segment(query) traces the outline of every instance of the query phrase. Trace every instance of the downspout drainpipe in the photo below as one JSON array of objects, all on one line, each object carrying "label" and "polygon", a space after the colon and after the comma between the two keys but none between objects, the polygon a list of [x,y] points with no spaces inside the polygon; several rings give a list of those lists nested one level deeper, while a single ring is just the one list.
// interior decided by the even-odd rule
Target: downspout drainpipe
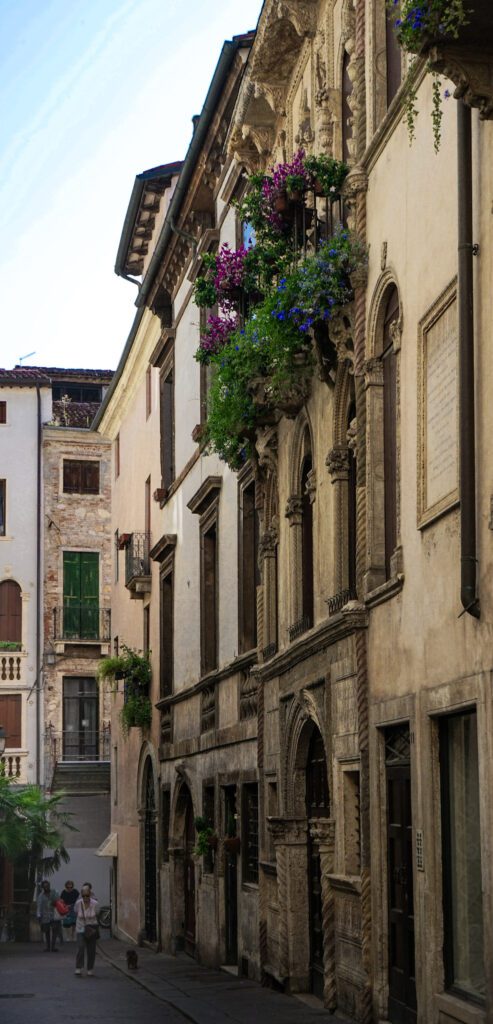
[{"label": "downspout drainpipe", "polygon": [[474,311],[473,306],[473,256],[476,250],[472,238],[472,161],[471,110],[460,99],[457,104],[458,155],[458,307],[459,329],[459,424],[460,446],[460,510],[461,532],[461,599],[463,610],[477,619],[481,615],[477,591],[475,443]]},{"label": "downspout drainpipe", "polygon": [[40,762],[41,754],[41,666],[40,662],[41,654],[41,633],[44,619],[42,607],[41,578],[41,524],[42,520],[41,511],[42,487],[41,473],[42,465],[42,451],[41,398],[40,387],[38,383],[36,387],[37,397],[37,537],[36,560],[36,678],[35,682],[36,706],[36,784],[40,786],[41,774],[41,766]]}]

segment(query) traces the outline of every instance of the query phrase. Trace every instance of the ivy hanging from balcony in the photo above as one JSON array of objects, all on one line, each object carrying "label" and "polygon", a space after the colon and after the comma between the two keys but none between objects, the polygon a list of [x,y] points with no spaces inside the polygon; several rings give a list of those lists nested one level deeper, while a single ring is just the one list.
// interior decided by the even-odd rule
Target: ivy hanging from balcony
[{"label": "ivy hanging from balcony", "polygon": [[[419,56],[428,51],[431,45],[452,41],[458,38],[460,29],[468,23],[468,16],[471,12],[464,4],[464,0],[423,0],[419,3],[414,0],[386,0],[399,44],[405,52]],[[442,105],[441,76],[429,64],[427,69],[432,75],[432,123],[435,153],[439,150],[441,141]],[[405,100],[405,118],[410,142],[414,140],[416,120],[418,113],[416,89],[413,84],[412,63],[409,72]],[[443,98],[449,98],[449,91],[444,89]]]}]

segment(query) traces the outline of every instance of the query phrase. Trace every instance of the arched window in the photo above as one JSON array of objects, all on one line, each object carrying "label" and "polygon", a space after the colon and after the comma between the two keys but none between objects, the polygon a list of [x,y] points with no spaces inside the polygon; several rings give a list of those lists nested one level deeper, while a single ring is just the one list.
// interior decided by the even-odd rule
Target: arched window
[{"label": "arched window", "polygon": [[0,641],[4,641],[14,643],[20,646],[22,639],[22,610],[21,589],[18,583],[12,580],[4,580],[0,585]]},{"label": "arched window", "polygon": [[349,100],[352,92],[353,84],[349,74],[350,55],[345,49],[344,54],[342,68],[342,124],[341,128],[342,132],[342,159],[347,162],[350,156],[349,149],[349,142],[352,138],[352,113]]},{"label": "arched window", "polygon": [[397,545],[397,429],[396,425],[397,391],[397,360],[393,340],[393,327],[399,318],[399,299],[396,287],[392,286],[387,296],[383,324],[382,354],[384,399],[383,418],[384,480],[385,551],[385,569],[386,579],[390,579],[391,573],[390,561]]},{"label": "arched window", "polygon": [[307,454],[303,460],[301,476],[301,498],[302,520],[301,546],[302,584],[302,618],[305,624],[305,628],[312,628],[314,620],[314,585],[313,562],[313,508],[309,488],[310,474],[312,470],[312,459],[311,454]]}]

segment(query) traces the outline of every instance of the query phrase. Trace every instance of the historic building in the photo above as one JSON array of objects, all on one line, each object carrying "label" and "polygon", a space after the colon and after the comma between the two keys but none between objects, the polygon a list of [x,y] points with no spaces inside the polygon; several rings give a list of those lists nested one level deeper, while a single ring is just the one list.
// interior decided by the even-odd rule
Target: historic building
[{"label": "historic building", "polygon": [[[152,651],[154,715],[149,735],[113,739],[114,784],[112,826],[118,841],[117,924],[123,934],[186,949],[207,963],[237,963],[240,971],[293,992],[311,992],[358,1022],[487,1022],[492,1014],[491,848],[491,667],[489,654],[491,490],[488,389],[490,368],[491,22],[483,0],[476,1],[452,43],[418,38],[434,69],[451,77],[434,82],[421,55],[413,62],[398,46],[385,0],[265,0],[256,33],[226,44],[184,164],[152,169],[137,178],[117,258],[117,271],[138,282],[137,313],[115,380],[95,423],[114,447],[114,507],[115,575],[124,556],[126,577],[113,584],[114,640]],[[314,370],[303,374],[272,410],[263,380],[250,381],[258,416],[248,438],[251,456],[236,474],[190,440],[203,438],[212,373],[192,361],[203,324],[191,294],[202,256],[227,242],[238,249],[248,230],[229,203],[242,198],[246,175],[286,163],[298,149],[346,161],[349,168],[340,204],[311,193],[295,200],[294,263],[340,222],[356,234],[367,255],[351,278],[351,296],[327,326],[310,329]],[[201,831],[210,847],[196,853]]]},{"label": "historic building", "polygon": [[[0,371],[1,476],[0,485],[0,538],[4,555],[0,583],[0,723],[6,731],[6,750],[1,762],[8,777],[18,784],[36,782],[50,789],[70,789],[70,808],[79,831],[67,839],[74,874],[90,872],[88,856],[99,846],[109,827],[109,712],[95,677],[100,656],[107,652],[110,637],[109,576],[111,562],[109,444],[88,429],[112,377],[112,372],[38,367],[19,367]],[[1,903],[8,904],[25,898],[9,871]],[[93,877],[101,895],[109,872],[104,862],[94,861]]]}]

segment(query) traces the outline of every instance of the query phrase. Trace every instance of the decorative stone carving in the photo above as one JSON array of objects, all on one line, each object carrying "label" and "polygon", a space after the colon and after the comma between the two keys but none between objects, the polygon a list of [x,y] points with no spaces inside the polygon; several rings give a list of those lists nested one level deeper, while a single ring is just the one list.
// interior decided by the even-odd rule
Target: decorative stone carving
[{"label": "decorative stone carving", "polygon": [[302,511],[302,499],[300,495],[291,495],[286,502],[285,517],[292,520],[291,525],[295,525],[295,520],[298,519],[301,521]]},{"label": "decorative stone carving", "polygon": [[337,480],[343,480],[347,479],[349,468],[349,456],[347,447],[336,446],[331,449],[326,457],[325,463],[333,482]]},{"label": "decorative stone carving", "polygon": [[311,113],[308,101],[307,87],[304,87],[302,91],[302,99],[299,112],[300,120],[297,134],[295,136],[295,141],[297,145],[302,147],[311,145],[315,137],[311,122]]},{"label": "decorative stone carving", "polygon": [[350,316],[352,312],[351,306],[346,306],[341,308],[340,312],[330,323],[329,328],[330,338],[336,349],[338,361],[342,362],[347,361],[352,372],[354,364],[354,356],[353,333]]},{"label": "decorative stone carving", "polygon": [[160,736],[162,744],[170,743],[172,740],[172,711],[171,707],[161,710],[160,729]]},{"label": "decorative stone carving", "polygon": [[259,563],[261,564],[264,558],[274,554],[278,541],[278,533],[277,522],[273,522],[262,534],[259,541]]},{"label": "decorative stone carving", "polygon": [[315,33],[317,9],[317,4],[316,0],[279,0],[276,6],[278,18],[283,18],[289,20],[294,26],[297,32],[300,37],[313,36]]},{"label": "decorative stone carving", "polygon": [[239,699],[240,711],[240,721],[257,716],[258,700],[259,680],[255,673],[244,671],[240,683],[240,695]]},{"label": "decorative stone carving", "polygon": [[392,339],[392,343],[394,352],[397,353],[399,352],[401,347],[402,325],[402,318],[400,315],[398,318],[392,321],[389,327],[389,332]]},{"label": "decorative stone carving", "polygon": [[206,732],[216,727],[216,699],[215,686],[212,685],[202,690],[201,697],[201,732]]},{"label": "decorative stone carving", "polygon": [[454,99],[462,99],[468,106],[479,109],[479,115],[482,120],[493,119],[493,63],[490,55],[474,51],[468,51],[454,52],[453,44],[449,47],[445,46],[433,47],[428,54],[428,59],[432,70],[440,73],[454,82],[456,86],[454,94]]},{"label": "decorative stone carving", "polygon": [[382,360],[377,356],[368,358],[364,363],[363,367],[365,382],[365,388],[376,386],[383,387],[383,367]]},{"label": "decorative stone carving", "polygon": [[312,468],[307,475],[306,487],[305,489],[308,496],[311,504],[313,504],[315,500],[316,496],[316,489],[317,485],[316,480],[316,469]]},{"label": "decorative stone carving", "polygon": [[275,846],[305,844],[307,837],[307,823],[305,818],[297,818],[267,817],[267,826],[273,840]]}]

